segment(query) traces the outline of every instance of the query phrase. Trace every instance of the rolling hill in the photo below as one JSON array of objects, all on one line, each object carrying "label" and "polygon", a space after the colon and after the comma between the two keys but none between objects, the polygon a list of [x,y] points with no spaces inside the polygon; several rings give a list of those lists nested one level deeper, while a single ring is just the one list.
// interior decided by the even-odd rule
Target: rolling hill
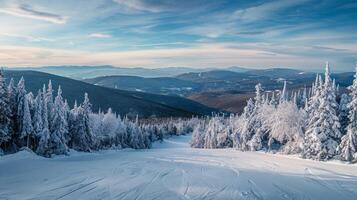
[{"label": "rolling hill", "polygon": [[[213,70],[209,68],[201,69],[185,67],[172,67],[152,68],[154,69],[137,67],[133,68],[121,67],[116,67],[109,65],[105,65],[101,66],[53,66],[33,67],[29,67],[9,68],[12,70],[19,70],[23,71],[25,70],[38,71],[57,75],[66,77],[80,80],[83,79],[93,78],[101,76],[121,75],[122,76],[138,76],[150,78],[157,77],[171,77],[176,76],[180,74],[191,72],[199,72]],[[244,69],[235,67],[235,70]]]},{"label": "rolling hill", "polygon": [[102,109],[105,110],[110,107],[119,114],[123,115],[127,114],[131,116],[138,115],[142,117],[148,117],[152,116],[163,117],[189,117],[193,115],[208,115],[218,110],[207,107],[194,101],[179,97],[172,96],[158,95],[146,93],[120,90],[102,87],[79,81],[55,75],[34,71],[17,71],[8,70],[4,72],[8,82],[10,77],[12,77],[17,81],[23,76],[25,79],[27,92],[28,90],[36,94],[38,89],[42,88],[42,84],[47,84],[51,79],[54,89],[57,89],[58,85],[61,85],[63,91],[63,95],[72,106],[75,100],[82,101],[84,93],[88,92],[94,110]]},{"label": "rolling hill", "polygon": [[159,94],[172,95],[183,96],[190,93],[200,91],[201,89],[201,84],[189,81],[182,80],[175,78],[171,77],[151,78],[147,78],[135,76],[103,76],[105,77],[100,77],[89,79],[85,79],[82,81],[100,86],[118,89],[133,91],[139,91],[152,93]]}]

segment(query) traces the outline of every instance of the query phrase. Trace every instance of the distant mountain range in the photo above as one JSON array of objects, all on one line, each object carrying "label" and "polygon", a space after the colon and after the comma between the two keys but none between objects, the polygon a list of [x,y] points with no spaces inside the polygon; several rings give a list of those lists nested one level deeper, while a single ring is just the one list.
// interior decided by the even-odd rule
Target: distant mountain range
[{"label": "distant mountain range", "polygon": [[[82,82],[66,78],[38,72],[30,72],[44,77],[40,85],[48,80],[57,78],[61,85],[66,85],[67,81],[75,84],[74,88],[69,87],[68,92],[74,91],[67,97],[71,101],[75,99],[81,100],[84,91],[92,91],[90,95],[94,95],[94,104],[96,108],[100,107],[104,109],[111,107],[122,113],[137,113],[147,116],[153,115],[162,116],[168,116],[175,115],[179,116],[195,114],[210,114],[214,109],[209,108],[211,107],[232,112],[240,112],[246,101],[253,94],[256,83],[262,83],[264,90],[272,90],[281,89],[285,80],[287,81],[289,89],[305,87],[310,87],[316,76],[315,73],[292,69],[278,68],[249,70],[245,68],[237,67],[230,67],[223,70],[212,69],[170,68],[153,69],[139,68],[115,68],[111,66],[99,66],[95,67],[81,66],[64,66],[60,67],[50,67],[34,68],[34,69],[63,76],[80,79]],[[332,78],[336,79],[336,83],[340,85],[342,89],[352,84],[353,77],[354,73],[350,72],[332,74]],[[177,99],[173,96],[185,97],[195,101],[192,101],[182,98]],[[20,74],[25,72],[17,69],[12,73],[18,72]],[[101,96],[96,90],[105,91]],[[30,85],[37,84],[36,80]],[[106,99],[112,95],[112,99]],[[104,100],[99,100],[104,97]],[[196,104],[198,102],[202,104]]]},{"label": "distant mountain range", "polygon": [[76,99],[79,102],[83,101],[83,96],[86,91],[89,94],[90,100],[93,105],[93,109],[97,110],[100,108],[105,110],[111,107],[116,112],[122,115],[128,115],[133,116],[138,115],[142,117],[148,117],[152,116],[163,117],[190,117],[193,115],[209,115],[213,112],[217,112],[217,109],[213,109],[191,100],[179,97],[173,96],[159,95],[139,92],[119,90],[98,86],[83,82],[59,76],[35,71],[18,71],[6,70],[5,75],[8,82],[11,77],[18,81],[23,76],[25,80],[27,91],[31,91],[36,95],[38,89],[42,88],[42,84],[47,84],[50,79],[55,90],[60,84],[63,91],[63,95],[68,101],[71,107]]},{"label": "distant mountain range", "polygon": [[[71,78],[76,79],[84,79],[93,78],[101,76],[112,76],[116,75],[127,76],[137,76],[149,78],[160,77],[171,77],[179,75],[184,73],[195,72],[202,72],[207,71],[214,70],[214,68],[205,68],[201,69],[185,67],[167,67],[154,69],[144,68],[135,68],[115,67],[108,65],[102,66],[55,66],[33,67],[29,67],[11,68],[11,70],[30,70],[43,72]],[[230,67],[226,68],[236,72],[241,72],[249,70],[244,68],[238,67]]]},{"label": "distant mountain range", "polygon": [[101,86],[117,89],[133,91],[137,91],[153,93],[157,94],[185,96],[195,92],[201,91],[201,84],[172,77],[147,78],[135,76],[101,76],[103,77],[98,77],[90,79],[85,79],[82,81],[96,85]]},{"label": "distant mountain range", "polygon": [[[241,72],[237,72],[225,70],[214,70],[202,72],[192,72],[186,73],[173,77],[147,78],[135,76],[103,76],[90,79],[84,79],[85,82],[101,86],[118,89],[134,91],[140,91],[159,94],[186,96],[201,92],[229,91],[246,92],[253,91],[256,84],[261,83],[266,90],[272,90],[279,89],[283,86],[283,81],[287,80],[289,88],[308,87],[314,81],[316,74],[299,70],[279,68],[273,68],[275,69],[253,70],[249,70]],[[343,87],[350,85],[353,79],[353,73],[341,73],[339,74],[333,74],[332,77],[335,78],[338,84]]]}]

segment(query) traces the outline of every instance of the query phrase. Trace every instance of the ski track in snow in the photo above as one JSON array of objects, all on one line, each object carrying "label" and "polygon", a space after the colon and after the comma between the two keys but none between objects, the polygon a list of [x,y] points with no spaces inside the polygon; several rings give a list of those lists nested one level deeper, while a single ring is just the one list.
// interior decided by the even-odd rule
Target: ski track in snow
[{"label": "ski track in snow", "polygon": [[153,148],[148,150],[138,150],[104,151],[93,153],[87,153],[73,152],[71,156],[60,156],[50,159],[38,157],[28,152],[21,152],[14,154],[0,157],[0,199],[28,199],[41,200],[56,199],[60,200],[73,199],[108,199],[133,200],[176,199],[189,200],[212,199],[244,199],[248,200],[291,199],[357,199],[357,165],[344,164],[336,161],[328,162],[321,162],[301,159],[294,156],[276,155],[259,152],[241,152],[230,149],[191,149],[188,144],[190,136],[182,136],[168,139],[161,143],[155,143]]}]

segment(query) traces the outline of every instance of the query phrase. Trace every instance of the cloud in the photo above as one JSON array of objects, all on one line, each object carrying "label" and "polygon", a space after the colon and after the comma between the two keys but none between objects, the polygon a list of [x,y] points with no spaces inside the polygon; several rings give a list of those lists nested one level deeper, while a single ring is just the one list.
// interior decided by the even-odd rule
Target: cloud
[{"label": "cloud", "polygon": [[124,6],[129,9],[139,11],[144,11],[156,13],[161,12],[174,11],[181,10],[187,8],[191,9],[194,8],[201,7],[203,6],[202,2],[196,1],[190,1],[164,0],[113,0],[119,4]]},{"label": "cloud", "polygon": [[268,66],[293,66],[297,67],[302,66],[319,66],[324,60],[312,56],[308,57],[271,51],[267,48],[259,48],[260,44],[250,48],[243,45],[233,46],[223,43],[215,44],[201,44],[188,47],[176,48],[169,48],[123,51],[97,52],[91,52],[72,50],[64,50],[44,48],[40,48],[17,46],[0,46],[0,59],[5,66],[30,66],[53,65],[99,65],[108,64],[116,66],[139,67],[150,67],[152,68],[166,66],[181,66],[204,67],[223,67],[239,65],[255,67]]},{"label": "cloud", "polygon": [[0,13],[3,13],[15,16],[21,17],[34,19],[41,20],[49,22],[56,24],[65,24],[66,22],[66,17],[61,16],[56,14],[40,11],[34,10],[31,6],[24,4],[20,4],[22,5],[17,5],[5,8],[0,8]]},{"label": "cloud", "polygon": [[89,35],[89,37],[94,38],[110,38],[113,36],[109,34],[99,33],[93,33]]},{"label": "cloud", "polygon": [[163,46],[178,45],[182,45],[186,43],[182,42],[169,42],[167,43],[155,43],[145,44],[131,45],[134,47],[152,47]]},{"label": "cloud", "polygon": [[277,0],[279,1],[274,1],[266,3],[264,3],[260,5],[247,8],[243,9],[238,9],[240,10],[235,11],[234,16],[240,19],[248,21],[253,21],[258,20],[265,19],[271,16],[284,9],[290,8],[304,3],[308,0],[288,0],[290,1],[282,0]]},{"label": "cloud", "polygon": [[44,37],[36,37],[29,35],[18,34],[6,33],[0,33],[0,36],[16,38],[24,39],[29,41],[32,42],[53,42],[57,40],[53,39],[52,39]]}]

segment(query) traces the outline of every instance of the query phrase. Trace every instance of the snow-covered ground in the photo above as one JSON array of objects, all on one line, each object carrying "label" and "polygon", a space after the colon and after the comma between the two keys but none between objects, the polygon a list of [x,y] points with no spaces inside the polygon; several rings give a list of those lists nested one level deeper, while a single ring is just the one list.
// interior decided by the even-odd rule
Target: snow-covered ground
[{"label": "snow-covered ground", "polygon": [[193,149],[188,147],[189,136],[170,138],[162,143],[156,143],[153,149],[143,150],[102,151],[98,153],[74,153],[70,156],[64,156],[48,159],[37,156],[25,151],[10,155],[0,157],[0,199],[140,199],[275,199],[357,199],[357,165],[350,165],[337,162],[320,162],[300,159],[292,156],[275,155],[258,152],[243,152],[227,149]]}]

